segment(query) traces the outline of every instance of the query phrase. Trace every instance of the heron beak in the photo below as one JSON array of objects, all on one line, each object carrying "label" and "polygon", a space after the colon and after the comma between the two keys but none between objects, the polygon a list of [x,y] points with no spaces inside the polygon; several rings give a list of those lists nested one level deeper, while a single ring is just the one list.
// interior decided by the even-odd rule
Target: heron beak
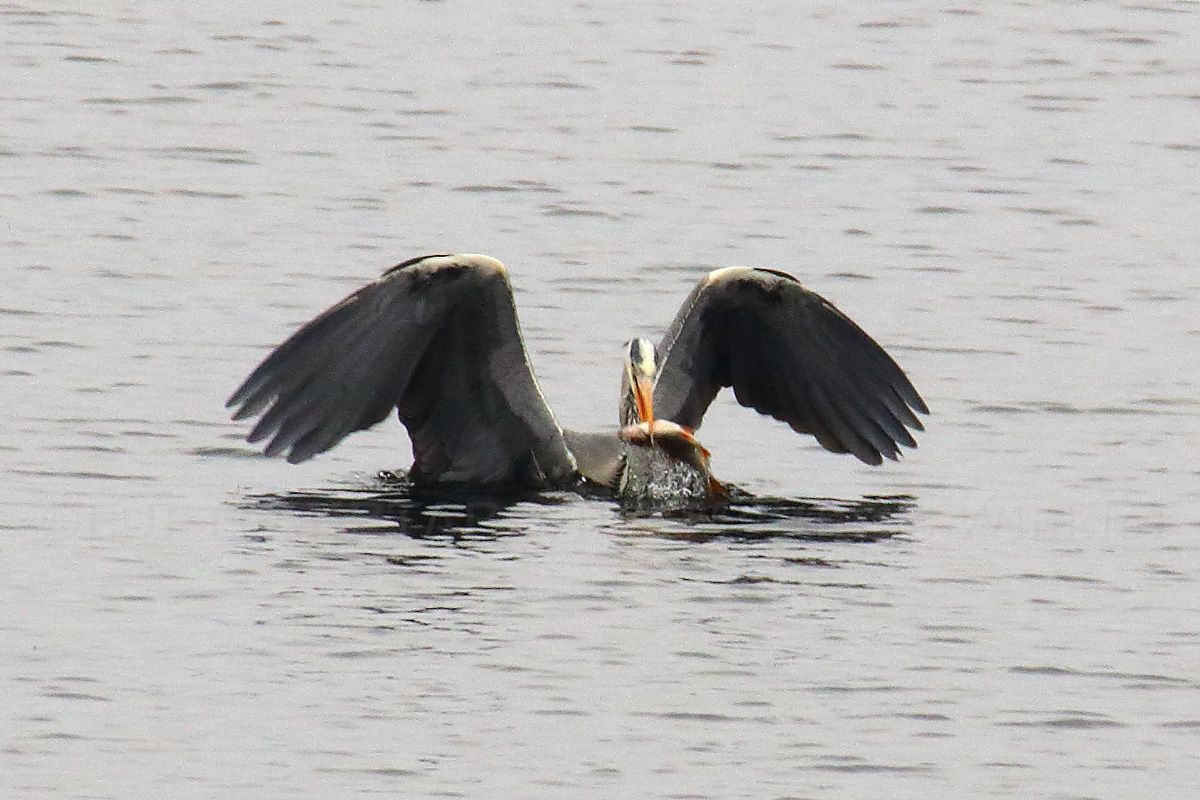
[{"label": "heron beak", "polygon": [[[630,341],[628,355],[625,362],[623,386],[626,393],[622,415],[624,424],[654,423],[653,398],[654,385],[657,371],[656,355],[653,346],[647,340],[638,338]],[[637,418],[631,421],[631,415]]]},{"label": "heron beak", "polygon": [[653,431],[654,414],[653,409],[653,386],[650,380],[643,374],[639,373],[634,376],[632,383],[639,421],[651,424],[651,431]]}]

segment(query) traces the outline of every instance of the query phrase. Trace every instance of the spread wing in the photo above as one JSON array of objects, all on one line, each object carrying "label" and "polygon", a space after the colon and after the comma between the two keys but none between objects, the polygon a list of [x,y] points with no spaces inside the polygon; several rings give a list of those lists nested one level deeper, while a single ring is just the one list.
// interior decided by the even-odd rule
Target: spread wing
[{"label": "spread wing", "polygon": [[501,263],[485,256],[428,256],[404,262],[307,323],[267,357],[226,403],[237,408],[234,419],[263,415],[247,438],[252,442],[270,439],[264,451],[269,455],[286,453],[289,462],[298,463],[331,448],[352,432],[376,425],[395,407],[413,442],[414,478],[469,483],[563,483],[576,474],[574,461],[564,444],[562,434],[534,379],[521,337],[509,280]]},{"label": "spread wing", "polygon": [[870,465],[899,457],[899,446],[916,447],[911,431],[924,430],[914,412],[928,414],[928,408],[902,370],[877,343],[827,300],[801,286],[792,276],[771,269],[730,268],[713,271],[696,286],[682,306],[659,347],[660,367],[654,391],[655,415],[696,430],[720,388],[731,386],[739,403],[788,423],[795,431],[811,434],[828,450],[839,453],[849,452]]}]

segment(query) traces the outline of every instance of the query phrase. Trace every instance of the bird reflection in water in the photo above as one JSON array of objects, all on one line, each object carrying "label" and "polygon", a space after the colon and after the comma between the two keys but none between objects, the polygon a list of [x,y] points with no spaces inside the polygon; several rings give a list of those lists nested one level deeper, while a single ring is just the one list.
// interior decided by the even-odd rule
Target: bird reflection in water
[{"label": "bird reflection in water", "polygon": [[[463,488],[432,490],[398,472],[381,472],[374,481],[321,490],[301,490],[248,496],[242,507],[329,517],[353,522],[345,529],[351,533],[382,535],[400,534],[414,539],[493,540],[525,534],[533,506],[555,506],[581,501],[577,492],[493,492]],[[699,542],[721,539],[760,539],[781,538],[807,541],[876,542],[904,532],[916,498],[907,495],[869,496],[856,499],[758,497],[728,484],[728,503],[719,509],[674,509],[647,516],[643,510],[616,508],[625,527],[665,538]],[[597,491],[596,498],[610,497]]]}]

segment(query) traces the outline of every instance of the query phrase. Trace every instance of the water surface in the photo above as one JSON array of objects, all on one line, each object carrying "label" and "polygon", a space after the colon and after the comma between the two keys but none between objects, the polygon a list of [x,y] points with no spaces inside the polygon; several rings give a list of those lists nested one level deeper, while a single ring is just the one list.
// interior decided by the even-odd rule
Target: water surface
[{"label": "water surface", "polygon": [[[16,797],[824,797],[1191,797],[1199,787],[1200,476],[1200,279],[1195,268],[1200,151],[1196,9],[1189,3],[1042,5],[620,3],[485,10],[462,3],[97,4],[0,7],[3,129],[0,133],[0,370],[9,406],[0,438],[1,795]],[[485,252],[508,264],[536,374],[563,425],[587,429],[615,422],[621,344],[634,334],[657,338],[694,281],[714,267],[745,263],[788,270],[843,309],[897,356],[935,412],[918,450],[877,470],[829,453],[724,399],[701,431],[717,474],[764,498],[770,519],[629,519],[608,501],[560,493],[496,505],[379,503],[375,472],[408,465],[407,439],[391,421],[298,468],[257,456],[221,405],[245,374],[296,326],[395,262],[428,252]]]}]

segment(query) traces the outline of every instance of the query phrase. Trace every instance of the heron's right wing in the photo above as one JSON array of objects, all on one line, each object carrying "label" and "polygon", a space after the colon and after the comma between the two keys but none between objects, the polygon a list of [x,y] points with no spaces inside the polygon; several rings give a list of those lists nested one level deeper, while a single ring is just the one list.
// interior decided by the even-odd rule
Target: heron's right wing
[{"label": "heron's right wing", "polygon": [[335,445],[350,433],[380,423],[394,406],[409,432],[414,452],[414,475],[429,480],[471,483],[559,483],[569,480],[576,470],[559,428],[534,379],[523,344],[507,274],[500,262],[485,256],[429,256],[404,262],[307,323],[263,361],[226,403],[236,407],[235,420],[263,414],[247,439],[252,442],[268,439],[267,455],[286,453],[289,462],[301,462]]}]

